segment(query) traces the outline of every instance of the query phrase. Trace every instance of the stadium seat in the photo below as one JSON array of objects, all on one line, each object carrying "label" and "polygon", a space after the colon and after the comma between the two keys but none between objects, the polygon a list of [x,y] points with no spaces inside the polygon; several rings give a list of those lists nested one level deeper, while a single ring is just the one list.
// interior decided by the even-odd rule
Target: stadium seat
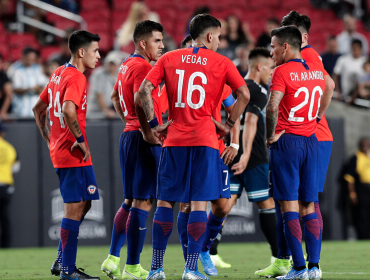
[{"label": "stadium seat", "polygon": [[16,48],[20,47],[22,48],[25,46],[31,46],[38,49],[39,48],[39,44],[37,40],[32,34],[24,33],[14,33],[9,35],[9,46],[12,48]]},{"label": "stadium seat", "polygon": [[48,46],[41,48],[41,50],[40,51],[42,60],[45,61],[49,60],[49,59],[52,55],[60,52],[60,47],[58,46]]}]

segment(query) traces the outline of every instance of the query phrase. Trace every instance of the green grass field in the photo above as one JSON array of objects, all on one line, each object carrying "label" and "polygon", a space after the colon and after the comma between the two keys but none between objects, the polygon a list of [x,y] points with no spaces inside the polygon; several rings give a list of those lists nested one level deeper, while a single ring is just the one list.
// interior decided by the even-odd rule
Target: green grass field
[{"label": "green grass field", "polygon": [[[365,279],[370,279],[370,242],[347,242],[323,242],[322,251],[321,263],[323,271],[323,279],[327,280],[338,279],[346,279],[350,280]],[[28,249],[14,249],[0,250],[0,279],[4,280],[11,279],[47,279],[54,280],[59,278],[51,276],[50,271],[50,267],[56,256],[56,248],[32,248]],[[254,276],[254,271],[260,268],[267,266],[270,259],[269,250],[267,243],[237,243],[229,244],[221,243],[219,247],[219,252],[226,262],[232,263],[232,268],[226,269],[219,269],[219,276],[211,278],[214,279],[262,279]],[[90,275],[102,276],[101,279],[109,279],[103,276],[100,270],[100,266],[108,254],[109,249],[106,245],[98,247],[80,247],[78,252],[77,261],[77,266],[85,268]],[[181,275],[183,271],[183,264],[182,251],[180,245],[172,245],[167,248],[164,268],[166,273],[167,279],[181,279]],[[143,251],[141,262],[144,268],[149,269],[151,260],[151,246],[146,246]],[[124,246],[121,258],[121,269],[124,265],[126,248]]]}]

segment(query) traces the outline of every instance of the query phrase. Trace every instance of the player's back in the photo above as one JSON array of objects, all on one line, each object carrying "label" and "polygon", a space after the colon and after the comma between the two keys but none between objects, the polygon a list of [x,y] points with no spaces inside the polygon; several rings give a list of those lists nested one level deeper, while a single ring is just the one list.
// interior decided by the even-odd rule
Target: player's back
[{"label": "player's back", "polygon": [[51,76],[48,85],[41,94],[40,97],[45,103],[49,104],[48,108],[50,113],[50,130],[51,134],[49,147],[52,160],[55,168],[60,167],[60,168],[67,167],[87,166],[92,164],[91,158],[86,162],[83,161],[83,157],[78,149],[70,153],[70,148],[76,140],[70,131],[65,121],[62,108],[65,101],[72,101],[76,106],[76,110],[78,121],[81,131],[84,136],[86,141],[86,134],[85,130],[86,126],[86,111],[87,105],[86,82],[85,76],[75,67],[67,63],[64,65],[59,67]]},{"label": "player's back", "polygon": [[[166,84],[169,106],[169,118],[174,121],[168,128],[167,135],[163,146],[207,146],[218,149],[218,144],[215,126],[211,119],[212,113],[219,104],[223,89],[224,84],[228,83],[232,88],[236,89],[242,84],[234,83],[235,79],[230,78],[230,69],[232,62],[225,57],[205,48],[190,47],[190,48],[177,50],[167,53],[158,61],[163,66],[156,69],[163,69],[164,73],[162,73]],[[155,70],[156,66],[152,69]]]},{"label": "player's back", "polygon": [[320,101],[325,88],[324,74],[321,68],[315,67],[314,64],[302,62],[302,59],[295,59],[277,67],[274,71],[272,79],[270,91],[282,91],[284,94],[279,106],[279,117],[275,133],[278,133],[283,130],[287,133],[309,137],[316,132],[316,119]]}]

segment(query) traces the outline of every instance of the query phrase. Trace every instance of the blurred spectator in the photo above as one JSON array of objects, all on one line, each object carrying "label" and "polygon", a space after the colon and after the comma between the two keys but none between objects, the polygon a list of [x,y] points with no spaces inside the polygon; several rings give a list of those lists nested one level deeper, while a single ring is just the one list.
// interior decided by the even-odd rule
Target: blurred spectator
[{"label": "blurred spectator", "polygon": [[111,101],[111,94],[117,79],[118,69],[124,58],[124,54],[120,52],[116,51],[111,51],[104,60],[104,64],[93,71],[89,79],[90,85],[88,97],[87,116],[89,118],[100,118],[104,117],[111,118],[115,118],[116,114]]},{"label": "blurred spectator", "polygon": [[7,117],[7,113],[10,113],[11,106],[12,93],[13,89],[12,88],[12,84],[6,73],[5,73],[3,65],[4,65],[2,56],[0,53],[0,116],[1,120],[5,120]]},{"label": "blurred spectator", "polygon": [[60,65],[58,61],[54,60],[49,60],[45,63],[44,68],[44,72],[46,77],[50,77],[54,72]]},{"label": "blurred spectator", "polygon": [[35,50],[27,47],[23,50],[22,61],[22,65],[14,71],[13,82],[13,86],[15,94],[12,101],[13,108],[13,112],[16,116],[23,117],[32,117],[33,115],[32,108],[36,101],[39,95],[48,82],[48,78],[44,75],[42,67],[40,64],[36,63],[37,58],[37,54]]},{"label": "blurred spectator", "polygon": [[10,205],[11,197],[14,192],[14,186],[13,173],[19,172],[20,168],[20,162],[18,158],[17,153],[14,147],[8,142],[3,139],[4,135],[4,128],[1,122],[0,124],[0,159],[1,157],[0,166],[0,224],[1,230],[0,247],[5,248],[10,247],[11,237]]},{"label": "blurred spectator", "polygon": [[72,0],[41,0],[41,1],[54,6],[68,11],[77,14],[78,12],[78,7],[76,2]]},{"label": "blurred spectator", "polygon": [[343,100],[349,103],[353,101],[352,93],[356,90],[358,83],[358,79],[364,74],[363,65],[366,61],[366,57],[362,55],[362,42],[357,39],[353,39],[351,46],[351,54],[344,55],[339,57],[333,71],[334,75],[334,80],[336,85],[337,97],[338,100]]},{"label": "blurred spectator", "polygon": [[229,48],[229,44],[227,38],[227,22],[224,20],[220,19],[221,27],[220,41],[219,46],[217,50],[218,53],[227,57],[232,60],[235,58],[235,53],[234,49]]},{"label": "blurred spectator", "polygon": [[236,15],[230,15],[227,19],[227,39],[229,47],[231,50],[235,51],[236,47],[241,44],[247,43],[252,44],[254,44],[254,38],[249,29],[249,25],[245,22],[246,23],[242,24]]},{"label": "blurred spectator", "polygon": [[62,39],[60,45],[60,53],[55,54],[50,57],[49,60],[58,61],[56,62],[60,65],[59,66],[63,65],[68,62],[69,62],[71,58],[71,54],[70,50],[68,46],[68,37]]},{"label": "blurred spectator", "polygon": [[363,66],[365,72],[366,73],[362,75],[359,80],[359,84],[358,97],[369,100],[370,98],[370,61],[366,61]]},{"label": "blurred spectator", "polygon": [[370,141],[368,138],[362,138],[359,142],[359,149],[355,155],[350,158],[344,177],[345,181],[347,182],[349,199],[351,204],[353,218],[358,237],[358,239],[370,239],[370,222],[369,224],[370,216],[370,159],[369,155]]},{"label": "blurred spectator", "polygon": [[133,53],[135,49],[133,42],[133,32],[136,24],[141,21],[146,20],[151,20],[156,22],[160,22],[158,14],[154,12],[151,12],[145,3],[140,1],[141,2],[133,2],[131,6],[129,14],[126,20],[118,31],[117,38],[117,43],[120,49],[125,52],[129,53]]},{"label": "blurred spectator", "polygon": [[349,54],[351,51],[351,43],[353,39],[357,39],[361,41],[362,43],[362,53],[365,55],[369,54],[368,53],[368,42],[365,36],[357,32],[356,33],[357,26],[357,22],[356,18],[351,15],[347,14],[343,17],[344,32],[343,30],[338,36],[337,34],[337,39],[339,50],[338,48],[339,53],[344,54]]},{"label": "blurred spectator", "polygon": [[271,42],[271,38],[270,34],[273,29],[280,27],[280,22],[275,18],[269,18],[266,22],[264,31],[259,37],[257,43],[257,47],[263,47],[268,49],[269,50],[271,49],[271,45],[270,47]]},{"label": "blurred spectator", "polygon": [[244,78],[248,72],[248,58],[250,51],[248,44],[242,44],[238,46],[235,51],[236,55],[236,59],[233,60],[233,62],[236,66],[241,76]]},{"label": "blurred spectator", "polygon": [[323,64],[325,69],[328,73],[331,76],[336,63],[340,55],[338,52],[338,45],[335,36],[332,35],[327,38],[326,45],[326,51],[321,56]]},{"label": "blurred spectator", "polygon": [[207,6],[199,6],[190,17],[187,24],[186,31],[186,36],[189,35],[190,35],[190,23],[194,16],[198,15],[199,14],[205,14],[203,13],[209,14],[211,13],[211,9]]}]

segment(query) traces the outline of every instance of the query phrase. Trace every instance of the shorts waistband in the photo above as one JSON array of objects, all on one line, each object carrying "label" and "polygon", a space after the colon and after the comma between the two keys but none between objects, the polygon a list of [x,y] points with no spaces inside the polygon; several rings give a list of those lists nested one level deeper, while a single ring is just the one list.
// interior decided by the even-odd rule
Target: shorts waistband
[{"label": "shorts waistband", "polygon": [[314,133],[311,135],[307,137],[308,136],[297,135],[288,133],[284,133],[280,138],[307,138],[316,137],[315,133]]}]

